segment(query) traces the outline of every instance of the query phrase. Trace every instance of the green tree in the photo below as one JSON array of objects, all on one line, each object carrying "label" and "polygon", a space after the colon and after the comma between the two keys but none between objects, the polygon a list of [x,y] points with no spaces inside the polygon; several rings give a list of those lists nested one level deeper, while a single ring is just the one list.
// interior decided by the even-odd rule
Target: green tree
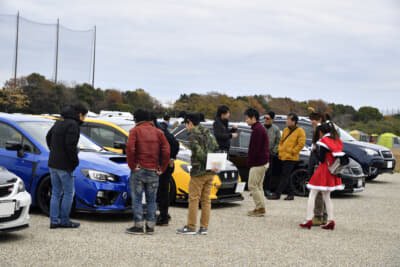
[{"label": "green tree", "polygon": [[359,121],[366,123],[369,121],[375,121],[382,120],[383,116],[377,108],[372,107],[368,106],[363,106],[365,107],[360,107],[357,113],[356,114],[356,120]]}]

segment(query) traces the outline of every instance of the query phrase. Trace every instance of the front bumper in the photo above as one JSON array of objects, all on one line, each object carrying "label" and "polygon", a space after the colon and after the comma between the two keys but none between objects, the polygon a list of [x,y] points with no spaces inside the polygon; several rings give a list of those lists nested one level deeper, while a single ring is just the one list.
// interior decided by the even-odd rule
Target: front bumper
[{"label": "front bumper", "polygon": [[0,231],[5,231],[7,232],[19,230],[28,227],[30,219],[29,213],[29,209],[31,204],[31,197],[28,192],[24,191],[17,194],[9,198],[1,199],[0,202],[10,202],[10,201],[15,203],[15,208],[14,213],[9,216],[0,217]]},{"label": "front bumper", "polygon": [[385,158],[384,160],[385,160],[384,164],[382,166],[379,170],[379,174],[385,173],[389,173],[393,174],[395,169],[396,164],[396,160],[393,158],[389,159]]},{"label": "front bumper", "polygon": [[348,177],[344,176],[343,178],[342,176],[342,182],[345,186],[344,190],[339,191],[337,192],[348,193],[354,193],[363,192],[365,188],[365,178],[364,176],[358,177]]}]

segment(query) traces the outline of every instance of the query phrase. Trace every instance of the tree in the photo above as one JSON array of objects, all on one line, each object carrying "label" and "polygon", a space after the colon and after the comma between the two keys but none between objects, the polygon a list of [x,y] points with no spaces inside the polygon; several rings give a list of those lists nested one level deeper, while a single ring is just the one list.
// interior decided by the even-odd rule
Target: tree
[{"label": "tree", "polygon": [[356,114],[356,120],[359,121],[366,123],[371,120],[373,121],[377,121],[382,120],[383,116],[379,111],[377,108],[366,106],[362,107],[361,106]]},{"label": "tree", "polygon": [[13,113],[14,112],[24,112],[24,109],[28,107],[30,103],[29,99],[28,101],[28,96],[24,94],[23,90],[20,88],[16,88],[18,89],[8,89],[0,90],[0,111],[5,112]]}]

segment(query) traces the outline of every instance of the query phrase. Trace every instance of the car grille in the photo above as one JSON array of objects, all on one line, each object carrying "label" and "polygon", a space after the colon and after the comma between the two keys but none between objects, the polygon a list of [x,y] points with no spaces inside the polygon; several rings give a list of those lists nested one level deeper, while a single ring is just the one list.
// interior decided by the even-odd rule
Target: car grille
[{"label": "car grille", "polygon": [[22,208],[18,210],[17,209],[14,214],[8,217],[4,217],[0,218],[0,223],[10,222],[11,221],[15,220],[19,218],[21,214],[23,209]]},{"label": "car grille", "polygon": [[9,184],[7,185],[0,185],[0,197],[5,197],[11,194],[13,189],[13,184]]},{"label": "car grille", "polygon": [[221,183],[230,182],[236,182],[238,179],[238,171],[223,171],[219,173],[219,177],[221,181]]},{"label": "car grille", "polygon": [[353,168],[355,167],[351,168],[351,169],[353,173],[353,174],[358,175],[359,175],[363,174],[362,170],[359,168]]},{"label": "car grille", "polygon": [[225,189],[220,188],[217,193],[217,196],[220,197],[224,197],[236,195],[240,195],[240,193],[236,193],[235,190],[235,188],[223,188]]},{"label": "car grille", "polygon": [[393,158],[393,156],[391,152],[392,151],[381,151],[382,156],[385,158],[391,158],[389,159]]}]

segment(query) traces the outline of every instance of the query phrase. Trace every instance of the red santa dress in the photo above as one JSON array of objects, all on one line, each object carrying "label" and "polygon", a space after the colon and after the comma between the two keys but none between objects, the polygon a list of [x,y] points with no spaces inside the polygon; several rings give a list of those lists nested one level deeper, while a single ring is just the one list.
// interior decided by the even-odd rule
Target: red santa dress
[{"label": "red santa dress", "polygon": [[308,189],[313,189],[321,191],[326,191],[343,190],[344,186],[341,180],[338,176],[331,174],[329,170],[328,161],[331,166],[335,160],[335,156],[339,156],[344,155],[343,148],[343,143],[339,138],[335,140],[329,137],[329,134],[327,134],[317,142],[317,145],[321,146],[329,150],[325,155],[325,161],[320,164],[307,185]]}]

